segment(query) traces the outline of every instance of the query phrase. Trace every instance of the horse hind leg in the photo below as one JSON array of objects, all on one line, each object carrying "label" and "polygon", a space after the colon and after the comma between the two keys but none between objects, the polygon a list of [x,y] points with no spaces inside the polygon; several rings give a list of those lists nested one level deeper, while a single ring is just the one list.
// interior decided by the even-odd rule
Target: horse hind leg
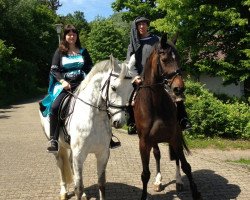
[{"label": "horse hind leg", "polygon": [[170,144],[169,146],[169,150],[170,160],[175,160],[176,162],[176,177],[175,175],[176,179],[176,190],[178,191],[182,191],[184,187],[184,186],[181,176],[180,170],[179,159],[174,150],[172,146]]},{"label": "horse hind leg", "polygon": [[109,149],[107,149],[107,150],[99,154],[95,154],[97,159],[97,171],[98,179],[99,195],[99,199],[101,200],[105,200],[106,198],[105,188],[106,182],[106,168],[108,161],[110,153]]},{"label": "horse hind leg", "polygon": [[184,186],[181,176],[180,170],[179,159],[177,159],[176,162],[176,190],[180,192],[181,191],[183,191],[184,187]]},{"label": "horse hind leg", "polygon": [[68,188],[69,184],[73,181],[73,176],[70,159],[70,155],[69,150],[66,149],[61,147],[56,157],[57,161],[57,166],[59,167],[60,177],[61,179],[60,184],[61,188],[60,193],[60,198],[61,200],[65,200],[68,199]]},{"label": "horse hind leg", "polygon": [[179,154],[179,158],[181,163],[181,167],[183,171],[187,176],[190,184],[190,188],[192,193],[192,196],[194,200],[201,200],[202,198],[200,192],[198,192],[198,190],[195,182],[194,182],[191,170],[191,166],[190,165],[187,161],[184,154],[183,149]]},{"label": "horse hind leg", "polygon": [[156,192],[160,192],[162,189],[162,184],[161,179],[162,181],[162,176],[160,170],[160,163],[161,155],[160,150],[158,145],[155,145],[153,148],[153,152],[156,162],[156,169],[157,171],[154,184],[154,189]]}]

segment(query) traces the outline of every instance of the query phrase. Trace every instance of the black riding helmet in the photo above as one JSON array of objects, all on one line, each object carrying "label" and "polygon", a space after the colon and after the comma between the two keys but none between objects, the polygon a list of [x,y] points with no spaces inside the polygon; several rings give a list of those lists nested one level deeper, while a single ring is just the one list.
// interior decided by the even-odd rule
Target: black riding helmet
[{"label": "black riding helmet", "polygon": [[142,22],[146,22],[149,27],[150,21],[150,20],[145,17],[141,16],[138,17],[134,20],[136,25],[138,24],[136,23]]}]

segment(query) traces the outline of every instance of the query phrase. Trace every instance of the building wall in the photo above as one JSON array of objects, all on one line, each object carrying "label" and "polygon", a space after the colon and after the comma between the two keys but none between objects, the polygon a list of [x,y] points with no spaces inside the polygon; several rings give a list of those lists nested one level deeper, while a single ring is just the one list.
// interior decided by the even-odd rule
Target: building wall
[{"label": "building wall", "polygon": [[223,83],[223,81],[221,77],[212,77],[208,75],[201,75],[199,78],[199,82],[202,82],[200,83],[205,84],[205,88],[206,88],[217,94],[225,94],[232,97],[233,96],[240,97],[244,95],[244,88],[243,83],[239,83],[238,85],[232,84],[224,86]]}]

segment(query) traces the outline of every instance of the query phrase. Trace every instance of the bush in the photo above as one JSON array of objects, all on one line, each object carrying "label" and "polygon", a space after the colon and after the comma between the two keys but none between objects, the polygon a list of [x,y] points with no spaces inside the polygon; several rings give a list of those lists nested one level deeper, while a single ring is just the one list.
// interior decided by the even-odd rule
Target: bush
[{"label": "bush", "polygon": [[33,94],[36,89],[36,82],[35,75],[37,67],[29,62],[17,58],[13,56],[13,52],[14,48],[13,47],[9,47],[4,44],[4,41],[0,40],[0,96],[0,105],[8,105],[13,102],[29,96],[29,95]]},{"label": "bush", "polygon": [[212,93],[207,90],[199,83],[195,82],[187,81],[186,84],[186,101],[187,111],[189,115],[191,121],[193,125],[193,129],[187,134],[191,137],[213,137],[218,136],[218,137],[238,139],[239,138],[246,139],[250,139],[250,118],[249,107],[246,103],[240,102],[235,101],[235,103],[223,102],[216,98]]}]

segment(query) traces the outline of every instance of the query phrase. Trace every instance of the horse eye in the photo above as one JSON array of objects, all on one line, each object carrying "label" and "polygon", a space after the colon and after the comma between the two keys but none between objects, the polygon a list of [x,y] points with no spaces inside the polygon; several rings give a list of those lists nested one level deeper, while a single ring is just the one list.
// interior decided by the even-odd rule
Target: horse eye
[{"label": "horse eye", "polygon": [[111,85],[111,89],[114,91],[116,91],[116,87],[113,85]]},{"label": "horse eye", "polygon": [[172,54],[172,58],[175,59],[175,55],[173,51]]}]

